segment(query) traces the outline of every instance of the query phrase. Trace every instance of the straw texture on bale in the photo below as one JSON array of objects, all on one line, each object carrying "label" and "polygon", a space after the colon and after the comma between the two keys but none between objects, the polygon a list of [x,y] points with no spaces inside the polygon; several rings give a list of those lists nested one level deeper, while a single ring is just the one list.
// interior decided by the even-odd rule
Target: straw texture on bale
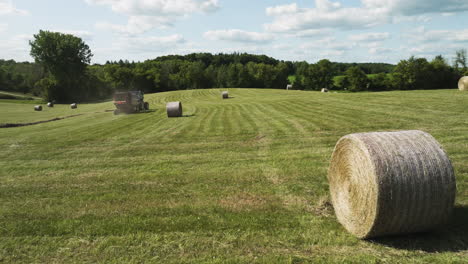
[{"label": "straw texture on bale", "polygon": [[42,106],[40,105],[36,105],[35,107],[34,105],[34,110],[37,111],[42,111]]},{"label": "straw texture on bale", "polygon": [[351,233],[360,238],[370,238],[388,235],[392,235],[427,231],[445,223],[451,215],[455,198],[456,186],[453,168],[447,155],[437,141],[429,134],[422,131],[414,131],[364,133],[347,135],[339,140],[333,153],[328,176],[332,201],[335,212],[339,222]]},{"label": "straw texture on bale", "polygon": [[327,93],[330,91],[326,88],[322,88],[321,91],[323,93]]},{"label": "straw texture on bale", "polygon": [[222,92],[222,98],[224,99],[228,99],[229,97],[229,93],[227,91],[223,91],[225,92]]},{"label": "straw texture on bale", "polygon": [[77,105],[78,104],[74,103],[70,105],[71,109],[76,109],[77,107]]},{"label": "straw texture on bale", "polygon": [[465,76],[463,77],[459,80],[458,85],[459,90],[464,91],[468,91],[468,76]]},{"label": "straw texture on bale", "polygon": [[183,113],[182,105],[181,102],[170,102],[166,104],[167,116],[170,117],[181,117]]},{"label": "straw texture on bale", "polygon": [[52,102],[48,102],[47,105],[49,107],[54,107],[54,104]]}]

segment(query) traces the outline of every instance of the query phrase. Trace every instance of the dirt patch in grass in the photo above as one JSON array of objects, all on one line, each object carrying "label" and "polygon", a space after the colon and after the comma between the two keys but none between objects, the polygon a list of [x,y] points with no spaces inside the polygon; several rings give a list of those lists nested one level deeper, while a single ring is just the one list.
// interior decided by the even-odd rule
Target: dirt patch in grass
[{"label": "dirt patch in grass", "polygon": [[321,216],[328,217],[332,216],[334,212],[333,210],[333,206],[328,196],[322,196],[324,197],[320,197],[316,204],[311,207],[310,208],[311,212],[318,216]]},{"label": "dirt patch in grass", "polygon": [[243,145],[250,146],[262,143],[263,142],[266,140],[267,140],[266,135],[259,134],[253,138],[246,140],[243,144]]},{"label": "dirt patch in grass", "polygon": [[247,211],[264,208],[268,202],[267,198],[255,194],[247,193],[241,193],[236,195],[230,196],[220,200],[220,205],[224,208],[235,211]]}]

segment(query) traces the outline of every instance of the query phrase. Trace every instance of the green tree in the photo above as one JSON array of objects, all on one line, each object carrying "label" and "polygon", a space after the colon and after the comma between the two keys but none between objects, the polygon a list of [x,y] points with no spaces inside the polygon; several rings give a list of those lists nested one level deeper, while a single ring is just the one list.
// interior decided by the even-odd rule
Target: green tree
[{"label": "green tree", "polygon": [[448,88],[455,88],[458,80],[460,76],[459,77],[459,72],[450,67],[446,60],[442,55],[438,55],[430,62],[432,69],[432,74],[431,74],[433,81],[433,86],[435,89]]},{"label": "green tree", "polygon": [[387,74],[385,73],[379,73],[374,76],[375,77],[369,78],[370,83],[369,90],[374,91],[378,91],[391,90],[391,82]]},{"label": "green tree", "polygon": [[432,89],[436,88],[434,72],[432,65],[424,58],[416,58],[413,56],[409,59],[400,61],[396,67],[393,74],[393,86],[397,89],[405,90],[426,89]]},{"label": "green tree", "polygon": [[[68,34],[64,34],[57,32],[44,31],[40,30],[38,34],[34,35],[34,40],[29,42],[31,49],[30,53],[37,63],[43,66],[47,73],[53,77],[57,83],[56,88],[45,92],[49,100],[54,99],[58,101],[74,101],[80,99],[85,99],[86,95],[81,93],[81,83],[85,81],[86,74],[86,67],[90,62],[93,55],[89,47],[81,38]],[[49,85],[44,87],[50,87]]]},{"label": "green tree", "polygon": [[331,88],[333,84],[334,70],[333,64],[328,60],[324,59],[314,64],[309,65],[309,66],[305,72],[303,79],[306,89],[317,90],[324,88]]},{"label": "green tree", "polygon": [[454,62],[454,68],[458,71],[462,72],[463,73],[467,71],[467,53],[466,49],[461,49],[456,51],[456,54]]},{"label": "green tree", "polygon": [[355,67],[351,67],[346,70],[346,78],[349,84],[348,86],[348,90],[353,91],[363,91],[368,89],[369,80],[368,79],[366,74],[362,71],[360,67],[356,66]]}]

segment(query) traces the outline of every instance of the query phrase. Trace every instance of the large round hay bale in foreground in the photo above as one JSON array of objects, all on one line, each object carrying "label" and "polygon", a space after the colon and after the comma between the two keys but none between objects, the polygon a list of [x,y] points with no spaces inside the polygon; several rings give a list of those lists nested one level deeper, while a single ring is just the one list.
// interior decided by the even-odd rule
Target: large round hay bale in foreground
[{"label": "large round hay bale in foreground", "polygon": [[70,108],[73,109],[77,109],[77,105],[78,104],[74,103],[70,105]]},{"label": "large round hay bale in foreground", "polygon": [[170,117],[182,117],[183,112],[182,107],[182,106],[181,102],[170,102],[166,104],[167,116]]},{"label": "large round hay bale in foreground", "polygon": [[34,105],[34,110],[37,111],[42,111],[42,106],[40,105],[36,105],[35,107]]},{"label": "large round hay bale in foreground", "polygon": [[54,103],[52,102],[48,102],[47,105],[47,107],[51,107],[49,108],[54,107]]},{"label": "large round hay bale in foreground", "polygon": [[453,167],[447,155],[437,141],[429,134],[422,131],[414,131],[364,133],[347,135],[339,140],[333,153],[328,177],[333,206],[339,222],[351,233],[360,238],[371,238],[388,235],[392,235],[427,231],[445,223],[451,215],[455,199],[456,185]]},{"label": "large round hay bale in foreground", "polygon": [[465,76],[463,77],[459,80],[458,85],[459,90],[464,91],[468,91],[468,76]]},{"label": "large round hay bale in foreground", "polygon": [[228,99],[229,98],[229,94],[228,91],[223,91],[222,94],[222,98],[224,99]]}]

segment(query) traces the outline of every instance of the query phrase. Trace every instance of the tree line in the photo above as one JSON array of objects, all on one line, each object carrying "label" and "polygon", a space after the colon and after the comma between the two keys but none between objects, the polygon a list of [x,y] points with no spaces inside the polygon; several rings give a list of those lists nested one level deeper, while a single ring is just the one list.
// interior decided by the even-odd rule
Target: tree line
[{"label": "tree line", "polygon": [[459,77],[467,73],[466,50],[458,50],[454,62],[451,66],[446,59],[439,55],[432,60],[412,57],[395,65],[383,63],[336,63],[325,59],[316,63],[281,61],[267,56],[242,53],[223,54],[197,53],[185,55],[169,55],[142,62],[116,61],[109,61],[104,64],[89,65],[93,55],[88,45],[81,39],[73,35],[56,32],[40,31],[30,43],[34,63],[0,60],[0,90],[23,92],[41,96],[46,100],[54,100],[58,102],[87,101],[107,99],[117,90],[139,90],[148,93],[190,89],[219,88],[271,88],[284,89],[288,83],[294,83],[294,89],[307,90],[319,90],[323,88],[353,91],[375,91],[454,88]]}]

